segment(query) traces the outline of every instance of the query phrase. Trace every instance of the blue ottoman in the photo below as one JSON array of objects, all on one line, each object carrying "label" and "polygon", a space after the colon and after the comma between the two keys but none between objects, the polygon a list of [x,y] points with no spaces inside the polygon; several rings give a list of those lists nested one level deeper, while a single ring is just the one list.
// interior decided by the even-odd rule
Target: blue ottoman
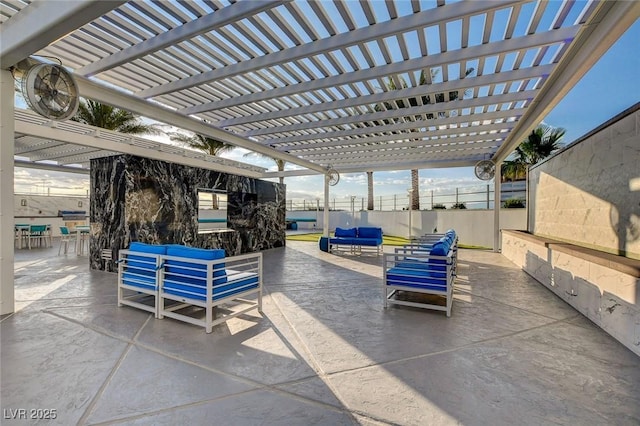
[{"label": "blue ottoman", "polygon": [[325,252],[329,252],[329,248],[328,237],[322,236],[319,239],[319,246],[320,250]]}]

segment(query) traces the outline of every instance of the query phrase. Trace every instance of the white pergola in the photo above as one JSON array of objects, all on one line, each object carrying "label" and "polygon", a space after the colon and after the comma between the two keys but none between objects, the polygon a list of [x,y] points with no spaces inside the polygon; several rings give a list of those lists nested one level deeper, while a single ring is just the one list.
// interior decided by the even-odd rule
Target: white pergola
[{"label": "white pergola", "polygon": [[[13,175],[14,153],[34,165],[67,166],[73,156],[42,160],[42,154],[29,156],[26,136],[50,142],[59,151],[70,150],[81,164],[105,152],[95,149],[97,133],[66,138],[60,126],[44,123],[50,133],[31,134],[44,124],[24,125],[23,112],[13,114],[14,93],[11,69],[30,57],[44,62],[58,60],[75,75],[81,95],[184,129],[215,138],[303,167],[280,175],[324,174],[330,166],[341,173],[470,166],[483,159],[492,159],[499,165],[640,15],[640,1],[496,1],[396,0],[376,1],[309,0],[75,1],[0,0],[2,142],[0,150],[2,165],[0,239],[13,235]],[[13,248],[2,244],[2,313],[13,311]],[[259,177],[274,177],[279,175],[236,164],[222,164],[208,159],[208,168]],[[163,158],[190,161],[184,153],[121,142],[135,153],[154,155],[151,151],[162,152]],[[118,146],[108,146],[109,151],[120,152]],[[14,149],[14,128],[18,137]]]}]

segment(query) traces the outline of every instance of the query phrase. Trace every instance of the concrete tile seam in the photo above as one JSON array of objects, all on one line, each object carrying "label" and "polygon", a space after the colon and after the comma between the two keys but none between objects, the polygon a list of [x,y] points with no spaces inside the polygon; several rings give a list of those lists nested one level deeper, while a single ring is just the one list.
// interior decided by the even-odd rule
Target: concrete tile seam
[{"label": "concrete tile seam", "polygon": [[388,365],[392,365],[408,361],[426,358],[438,355],[450,353],[480,345],[488,342],[504,340],[515,336],[533,331],[538,329],[555,325],[562,323],[566,323],[567,325],[574,326],[574,324],[568,323],[563,319],[533,327],[528,328],[500,336],[492,337],[451,348],[430,353],[401,358],[393,360],[380,362],[374,364],[358,367],[349,368],[339,371],[332,372],[325,374],[327,378],[357,371],[371,369]]},{"label": "concrete tile seam", "polygon": [[168,407],[156,410],[151,410],[142,414],[138,414],[131,416],[127,416],[102,422],[94,423],[90,423],[91,426],[100,426],[126,423],[159,414],[166,413],[176,410],[195,407],[213,402],[217,402],[260,391],[265,390],[284,395],[288,397],[292,397],[303,402],[312,404],[336,412],[348,414],[353,414],[353,412],[345,408],[341,408],[310,399],[275,388],[269,386],[259,387],[214,398],[205,399],[185,404]]},{"label": "concrete tile seam", "polygon": [[[288,292],[314,291],[319,289],[326,290],[343,289],[345,286],[335,286],[331,285],[333,286],[328,286],[308,288],[300,288],[284,286],[272,286],[275,287],[281,287],[281,289],[274,289],[281,293],[285,290]],[[382,284],[380,283],[349,284],[350,288],[360,287],[365,288],[369,288],[373,286],[379,287],[381,289]],[[382,305],[382,298],[379,303]]]},{"label": "concrete tile seam", "polygon": [[[556,318],[536,312],[520,307],[512,305],[508,303],[497,300],[481,295],[475,294],[470,291],[462,289],[457,290],[453,290],[461,293],[473,295],[475,297],[481,298],[504,306],[508,306],[515,309],[531,314],[552,320],[556,321],[560,320],[560,321],[574,318],[575,317]],[[554,295],[556,297],[565,304],[573,310],[576,310],[563,300],[560,298]]]},{"label": "concrete tile seam", "polygon": [[284,312],[277,299],[272,297],[271,300],[274,305],[280,314],[300,343],[300,344],[308,357],[314,365],[311,366],[313,370],[317,372],[320,377],[325,374],[324,370],[320,366],[320,364],[313,354],[309,347],[307,346],[297,330],[293,324]]},{"label": "concrete tile seam", "polygon": [[[126,347],[121,355],[96,393],[87,406],[84,412],[78,421],[79,426],[86,424],[87,420],[93,411],[97,403],[110,383],[134,345],[133,341],[127,343]],[[137,337],[146,324],[147,324],[151,317],[149,317],[142,325],[133,338]],[[68,320],[67,318],[62,318]]]},{"label": "concrete tile seam", "polygon": [[15,315],[15,312],[13,312],[2,316],[0,319],[0,323],[4,322],[6,320],[11,317]]},{"label": "concrete tile seam", "polygon": [[142,414],[138,414],[131,416],[127,416],[102,422],[94,423],[90,423],[90,425],[95,426],[127,423],[134,420],[143,419],[150,416],[169,412],[180,409],[198,406],[239,396],[264,389],[265,387],[260,388],[256,388],[231,394],[225,395],[215,398],[211,398],[185,404],[168,407],[156,410],[152,410]]},{"label": "concrete tile seam", "polygon": [[276,298],[272,298],[273,303],[289,326],[292,331],[302,346],[303,350],[307,352],[308,358],[313,364],[311,367],[318,373],[318,375],[344,408],[349,406],[343,396],[339,393],[337,388],[328,380],[328,375],[321,367],[319,362],[313,354],[312,352],[300,335],[296,327],[292,324],[290,320],[284,312]]},{"label": "concrete tile seam", "polygon": [[209,366],[200,364],[194,361],[187,359],[175,354],[163,351],[155,347],[136,340],[134,343],[136,347],[144,349],[177,361],[199,368],[203,369],[207,371],[225,376],[241,382],[248,385],[254,386],[257,388],[268,388],[269,385],[224,371],[213,368]]},{"label": "concrete tile seam", "polygon": [[[82,322],[72,318],[67,317],[56,312],[51,311],[49,310],[53,308],[47,308],[40,311],[40,312],[48,314],[69,322],[79,325],[85,328],[100,334],[119,340],[128,344],[134,344],[136,343],[135,339],[147,323],[154,317],[150,314],[141,327],[136,333],[134,337],[130,339],[124,338],[109,331],[103,328],[93,325],[86,324]],[[63,309],[68,307],[60,307]]]}]

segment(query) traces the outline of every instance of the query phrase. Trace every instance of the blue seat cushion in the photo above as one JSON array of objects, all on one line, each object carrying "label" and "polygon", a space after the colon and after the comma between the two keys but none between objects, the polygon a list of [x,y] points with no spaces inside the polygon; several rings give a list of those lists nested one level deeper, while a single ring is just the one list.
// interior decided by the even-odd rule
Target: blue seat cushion
[{"label": "blue seat cushion", "polygon": [[[223,283],[216,283],[214,279],[212,300],[219,300],[250,289],[258,287],[259,279],[257,274],[244,272],[238,273],[232,273],[229,271],[231,279],[227,282]],[[164,281],[163,288],[166,293],[190,299],[200,300],[202,301],[206,300],[206,286],[194,285],[188,283],[169,280]]]},{"label": "blue seat cushion", "polygon": [[358,239],[354,237],[353,238],[347,237],[339,237],[337,238],[333,237],[335,238],[330,238],[330,243],[333,244],[342,244],[357,245],[358,243]]},{"label": "blue seat cushion", "polygon": [[356,238],[354,244],[368,246],[376,246],[382,244],[382,240],[377,238]]},{"label": "blue seat cushion", "polygon": [[365,238],[382,239],[382,230],[381,228],[371,227],[359,227],[357,230],[359,239],[360,238]]},{"label": "blue seat cushion", "polygon": [[434,273],[423,269],[410,269],[399,267],[393,267],[387,271],[387,280],[386,285],[393,285],[411,287],[419,289],[423,289],[441,291],[446,291],[447,285],[446,277],[440,277],[434,276]]},{"label": "blue seat cushion", "polygon": [[[429,259],[427,262],[426,259],[406,258],[406,261],[398,262],[395,267],[403,269],[418,269],[428,271],[432,277],[437,278],[445,278],[447,269],[446,261],[439,259]],[[443,262],[441,263],[435,263],[438,262]]]},{"label": "blue seat cushion", "polygon": [[[165,276],[170,276],[174,280],[184,280],[192,284],[201,285],[206,286],[207,269],[207,265],[198,263],[171,259],[167,259],[165,263]],[[224,259],[226,252],[222,249],[204,249],[172,245],[167,248],[167,255],[170,256],[201,260],[213,260]],[[219,282],[226,282],[225,264],[222,263],[213,265],[213,271],[214,283]],[[179,277],[174,274],[184,275]]]},{"label": "blue seat cushion", "polygon": [[345,229],[337,227],[334,234],[335,237],[342,237],[353,238],[357,237],[357,228],[351,228]]}]

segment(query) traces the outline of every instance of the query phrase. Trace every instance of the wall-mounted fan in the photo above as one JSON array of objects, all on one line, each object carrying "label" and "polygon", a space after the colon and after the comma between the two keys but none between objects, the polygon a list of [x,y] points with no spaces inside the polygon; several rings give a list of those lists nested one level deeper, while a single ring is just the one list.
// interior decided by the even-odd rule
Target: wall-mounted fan
[{"label": "wall-mounted fan", "polygon": [[58,120],[65,120],[75,115],[79,104],[79,93],[77,85],[71,74],[60,65],[50,64],[38,64],[32,66],[24,73],[21,84],[22,93],[29,107],[39,114],[47,118]]},{"label": "wall-mounted fan", "polygon": [[328,184],[331,186],[335,186],[339,182],[340,178],[339,172],[333,168],[329,168],[327,171],[326,176],[327,174]]},{"label": "wall-mounted fan", "polygon": [[492,179],[495,175],[495,163],[490,160],[482,160],[475,164],[474,172],[477,178],[481,180],[488,180]]}]

